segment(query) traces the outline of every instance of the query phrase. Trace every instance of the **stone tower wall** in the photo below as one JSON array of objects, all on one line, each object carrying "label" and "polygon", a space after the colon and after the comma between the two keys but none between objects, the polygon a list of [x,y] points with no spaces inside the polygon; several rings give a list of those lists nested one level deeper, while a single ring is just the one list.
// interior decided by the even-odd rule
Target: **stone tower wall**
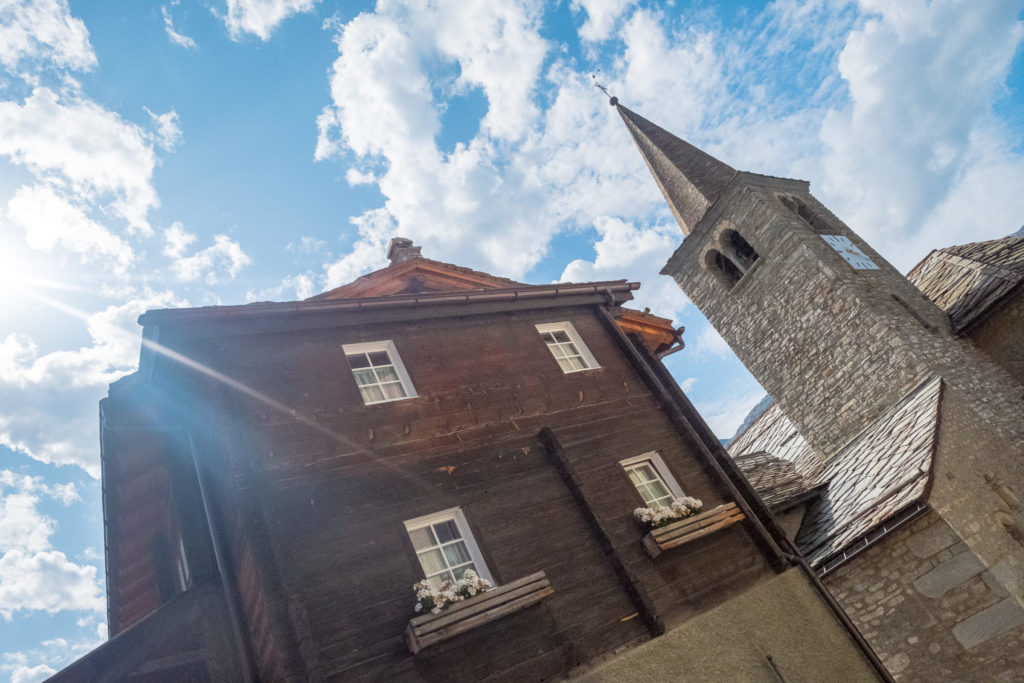
[{"label": "stone tower wall", "polygon": [[986,352],[1020,382],[1024,385],[1024,289],[1020,289],[1008,296],[1006,301],[1001,304],[997,310],[986,316],[984,320],[968,330],[967,335],[977,347]]},{"label": "stone tower wall", "polygon": [[[880,255],[810,195],[806,183],[741,173],[664,267],[700,309],[809,442],[825,457],[832,455],[924,377],[939,373],[973,402],[979,415],[1018,448],[1024,447],[1024,403],[1021,386],[968,343],[953,337],[946,315]],[[760,257],[731,289],[708,259],[708,249],[723,249],[722,234],[729,228],[741,233]],[[874,270],[854,270],[819,234],[844,235],[879,267]],[[781,200],[782,196],[799,200],[813,217],[810,222]]]}]

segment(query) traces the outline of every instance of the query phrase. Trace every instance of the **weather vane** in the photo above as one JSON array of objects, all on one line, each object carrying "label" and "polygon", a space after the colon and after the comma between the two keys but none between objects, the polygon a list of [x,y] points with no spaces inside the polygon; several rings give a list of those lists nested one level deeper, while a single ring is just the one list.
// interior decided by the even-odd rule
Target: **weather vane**
[{"label": "weather vane", "polygon": [[618,102],[618,98],[610,94],[606,86],[598,82],[597,79],[596,73],[592,73],[591,76],[595,87],[602,91],[609,99],[609,104],[614,107]]}]

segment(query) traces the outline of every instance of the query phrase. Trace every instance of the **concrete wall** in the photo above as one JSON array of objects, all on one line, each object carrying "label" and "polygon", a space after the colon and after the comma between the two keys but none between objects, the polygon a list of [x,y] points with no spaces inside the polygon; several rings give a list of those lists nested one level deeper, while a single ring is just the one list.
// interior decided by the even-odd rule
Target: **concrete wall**
[{"label": "concrete wall", "polygon": [[895,532],[827,577],[823,580],[898,681],[1019,681],[1024,667],[1024,610],[1007,592],[999,577],[988,569],[939,515],[931,510],[902,529]]},{"label": "concrete wall", "polygon": [[[752,588],[736,598],[582,675],[581,679],[592,683],[628,681],[632,683],[660,683],[664,681],[693,681],[766,682],[777,683],[780,679],[791,683],[826,681],[860,682],[880,680],[849,635],[822,601],[805,575],[796,567]],[[807,647],[813,641],[821,647]]]}]

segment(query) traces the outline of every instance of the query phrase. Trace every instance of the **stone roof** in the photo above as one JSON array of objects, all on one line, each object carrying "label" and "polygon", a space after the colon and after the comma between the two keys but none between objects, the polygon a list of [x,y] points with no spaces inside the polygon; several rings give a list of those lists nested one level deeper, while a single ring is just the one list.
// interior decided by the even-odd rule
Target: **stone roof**
[{"label": "stone roof", "polygon": [[995,304],[1024,280],[1024,237],[1008,237],[1001,239],[966,244],[933,251],[907,274],[908,279],[949,315],[955,330],[961,331],[980,318]]},{"label": "stone roof", "polygon": [[798,473],[794,463],[765,452],[757,452],[736,457],[735,462],[765,502],[773,512],[783,512],[800,503],[808,500],[817,494],[824,484],[814,485]]},{"label": "stone roof", "polygon": [[803,438],[776,403],[768,408],[728,445],[728,451],[736,460],[737,456],[763,452],[793,463],[797,473],[810,482],[820,481],[824,461]]},{"label": "stone roof", "polygon": [[[822,462],[776,405],[770,408],[729,446],[730,454],[740,463],[744,456],[765,452],[793,463],[793,469],[810,485],[828,484],[827,490],[811,503],[796,538],[796,544],[813,565],[819,565],[910,504],[923,498],[927,492],[937,434],[942,381],[937,375],[921,383],[828,461]],[[753,466],[752,483],[761,476]],[[765,466],[777,471],[778,466],[766,460]],[[766,482],[774,482],[774,476],[764,475]],[[775,487],[770,483],[768,490],[771,496]]]},{"label": "stone roof", "polygon": [[737,174],[735,169],[665,130],[621,105],[615,105],[670,207],[685,233],[688,235]]}]

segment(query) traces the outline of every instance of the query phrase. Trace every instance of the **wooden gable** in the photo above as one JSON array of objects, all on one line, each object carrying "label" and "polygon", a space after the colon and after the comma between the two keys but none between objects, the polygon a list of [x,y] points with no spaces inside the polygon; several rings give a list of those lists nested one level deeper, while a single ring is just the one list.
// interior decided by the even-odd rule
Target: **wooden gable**
[{"label": "wooden gable", "polygon": [[486,289],[504,289],[514,287],[529,286],[506,278],[502,278],[466,268],[421,257],[416,257],[386,267],[363,276],[350,283],[313,297],[308,300],[323,300],[352,299],[431,292],[460,291]]}]

